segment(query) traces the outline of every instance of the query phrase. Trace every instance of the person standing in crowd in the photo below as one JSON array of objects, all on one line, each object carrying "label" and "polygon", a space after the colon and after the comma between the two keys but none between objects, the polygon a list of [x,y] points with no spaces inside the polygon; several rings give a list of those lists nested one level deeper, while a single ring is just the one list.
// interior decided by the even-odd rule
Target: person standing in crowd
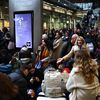
[{"label": "person standing in crowd", "polygon": [[70,74],[66,84],[67,91],[71,92],[70,93],[69,98],[69,100],[96,100],[96,94],[97,96],[100,92],[100,89],[98,77],[97,78],[98,72],[98,65],[96,61],[92,59],[91,58],[90,54],[88,53],[87,49],[83,49],[79,50],[77,53],[76,51],[75,59],[74,63],[73,68]]},{"label": "person standing in crowd", "polygon": [[4,34],[5,35],[8,31],[7,27],[3,27],[2,30]]},{"label": "person standing in crowd", "polygon": [[96,44],[93,40],[90,33],[88,33],[85,35],[85,39],[87,47],[88,47],[92,58],[95,58],[95,54]]},{"label": "person standing in crowd", "polygon": [[[59,58],[57,62],[58,64],[62,62],[62,61],[66,61],[70,59],[72,57],[75,56],[76,52],[77,52],[82,49],[84,49],[82,48],[88,49],[85,42],[84,38],[82,36],[78,36],[77,41],[76,38],[74,39],[76,40],[74,46],[72,46],[72,48],[68,54],[61,58]],[[74,58],[71,59],[72,61],[72,65],[74,61]]]},{"label": "person standing in crowd", "polygon": [[0,49],[2,49],[4,45],[3,36],[4,38],[4,34],[0,29]]},{"label": "person standing in crowd", "polygon": [[[77,34],[73,34],[71,38],[71,41],[70,39],[68,40],[66,45],[63,45],[61,53],[61,57],[63,57],[70,52],[70,51],[72,47],[75,43],[76,40],[78,36]],[[72,68],[73,60],[74,59],[70,59],[65,62],[64,61],[64,65],[67,67],[70,67],[70,70]]]},{"label": "person standing in crowd", "polygon": [[0,29],[0,42],[3,38],[4,34]]},{"label": "person standing in crowd", "polygon": [[72,47],[75,43],[76,40],[78,36],[77,34],[73,34],[70,40],[70,38],[69,38],[66,45],[63,47],[62,52],[62,57],[69,53]]},{"label": "person standing in crowd", "polygon": [[61,57],[62,44],[63,43],[62,38],[62,32],[58,31],[56,31],[55,35],[56,33],[55,38],[53,42],[53,58],[55,59],[59,59],[57,58]]},{"label": "person standing in crowd", "polygon": [[11,35],[9,31],[6,27],[3,27],[2,32],[3,30],[3,35],[2,44],[3,48],[7,49],[9,52],[9,54],[10,52],[12,56],[13,55],[15,50],[15,45],[14,40]]},{"label": "person standing in crowd", "polygon": [[2,28],[3,35],[4,33],[3,38],[4,46],[7,50],[8,48],[9,41],[11,37],[7,28],[5,27]]},{"label": "person standing in crowd", "polygon": [[8,33],[6,33],[4,37],[4,44],[5,48],[9,51],[9,53],[13,55],[14,53],[14,52],[15,47],[13,46],[15,46],[14,41],[10,34]]},{"label": "person standing in crowd", "polygon": [[97,42],[97,47],[95,52],[95,56],[98,63],[100,66],[100,36],[98,36],[97,39],[96,44]]},{"label": "person standing in crowd", "polygon": [[1,49],[0,52],[0,64],[9,64],[10,61],[12,57],[11,58],[11,54],[9,54],[9,52],[5,49]]},{"label": "person standing in crowd", "polygon": [[55,29],[53,27],[50,32],[48,33],[48,37],[50,40],[52,44],[55,38]]}]

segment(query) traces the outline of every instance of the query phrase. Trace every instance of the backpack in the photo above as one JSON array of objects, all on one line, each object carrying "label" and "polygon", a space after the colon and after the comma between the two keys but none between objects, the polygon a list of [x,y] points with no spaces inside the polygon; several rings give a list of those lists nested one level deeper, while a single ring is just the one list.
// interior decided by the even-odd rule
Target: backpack
[{"label": "backpack", "polygon": [[[62,96],[63,92],[64,94],[65,89],[65,85],[66,81],[65,83],[64,78],[62,74],[62,73],[57,70],[52,70],[54,71],[51,70],[49,71],[47,71],[44,76],[44,84],[46,88],[45,88],[44,92],[46,96],[53,97],[57,97]],[[63,85],[62,86],[62,84],[63,84]]]}]

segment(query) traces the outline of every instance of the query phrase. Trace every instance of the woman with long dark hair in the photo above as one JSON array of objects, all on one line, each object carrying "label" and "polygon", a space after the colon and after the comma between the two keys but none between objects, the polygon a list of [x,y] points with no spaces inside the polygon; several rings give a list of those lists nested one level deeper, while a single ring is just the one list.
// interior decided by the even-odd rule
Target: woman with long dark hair
[{"label": "woman with long dark hair", "polygon": [[36,62],[41,61],[42,63],[42,65],[44,69],[48,66],[48,62],[51,57],[52,59],[53,50],[53,46],[51,42],[50,43],[49,39],[42,39],[42,42],[40,46],[39,47],[36,58]]}]

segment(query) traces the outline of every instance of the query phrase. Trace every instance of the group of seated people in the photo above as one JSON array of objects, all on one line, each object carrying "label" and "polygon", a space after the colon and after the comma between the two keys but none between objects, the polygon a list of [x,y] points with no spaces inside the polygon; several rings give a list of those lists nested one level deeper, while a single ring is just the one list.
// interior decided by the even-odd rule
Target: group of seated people
[{"label": "group of seated people", "polygon": [[[98,70],[99,68],[98,59],[93,59],[93,57],[91,57],[91,53],[88,47],[87,46],[85,41],[83,37],[76,34],[74,34],[71,39],[71,45],[69,45],[71,48],[68,53],[63,56],[64,55],[59,55],[59,50],[62,49],[66,50],[67,46],[66,48],[59,48],[62,44],[62,39],[60,38],[59,39],[54,41],[53,45],[51,45],[52,43],[51,42],[46,35],[43,35],[41,43],[41,45],[39,45],[38,49],[35,54],[30,52],[30,50],[26,47],[28,46],[23,46],[20,50],[20,51],[14,53],[11,59],[8,64],[6,63],[1,67],[2,65],[1,63],[0,69],[3,73],[0,73],[0,100],[57,100],[96,100],[96,96],[100,93]],[[2,61],[2,62],[6,62],[6,58],[7,56],[7,60],[10,56],[4,55],[1,57],[6,56]],[[71,61],[72,66],[68,66],[66,65],[71,65],[66,62]],[[56,37],[56,39],[59,37],[61,37],[57,32]],[[8,72],[7,68],[12,68]],[[2,70],[1,69],[5,68],[6,69]],[[12,65],[9,67],[7,66]],[[4,67],[5,64],[6,67]],[[5,73],[7,74],[2,74]]]}]

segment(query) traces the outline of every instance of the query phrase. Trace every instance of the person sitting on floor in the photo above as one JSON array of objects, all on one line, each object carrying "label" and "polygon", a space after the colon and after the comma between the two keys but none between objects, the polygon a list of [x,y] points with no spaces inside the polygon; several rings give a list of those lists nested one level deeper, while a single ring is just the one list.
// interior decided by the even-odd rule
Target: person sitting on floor
[{"label": "person sitting on floor", "polygon": [[38,96],[37,100],[43,99],[44,100],[53,100],[61,98],[59,99],[64,100],[66,99],[64,98],[66,98],[64,94],[66,90],[65,87],[65,86],[68,76],[67,74],[64,74],[59,71],[57,66],[56,61],[55,59],[51,59],[49,62],[49,66],[45,71],[44,76],[44,80],[43,80],[41,85],[42,89],[42,93],[38,94],[41,95],[42,94],[43,95],[44,93],[44,97]]}]

